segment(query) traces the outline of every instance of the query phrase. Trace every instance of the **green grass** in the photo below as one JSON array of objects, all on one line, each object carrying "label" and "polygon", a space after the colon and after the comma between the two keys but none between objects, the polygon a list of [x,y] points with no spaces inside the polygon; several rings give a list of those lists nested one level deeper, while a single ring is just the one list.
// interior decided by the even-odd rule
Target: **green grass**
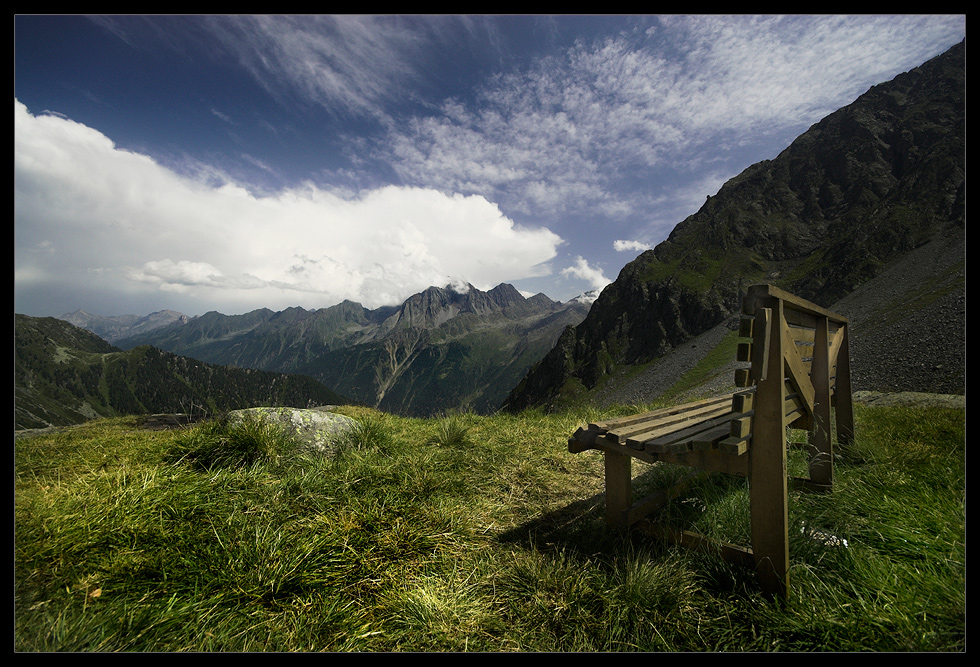
[{"label": "green grass", "polygon": [[[740,338],[737,331],[729,331],[714,348],[691,369],[682,375],[667,392],[662,395],[660,400],[670,400],[687,392],[695,390],[723,371],[731,360],[735,358]],[[726,380],[734,386],[734,372],[727,371],[731,377]]]},{"label": "green grass", "polygon": [[[465,414],[429,420],[401,418],[361,408],[342,409],[362,424],[329,459],[304,454],[283,435],[255,422],[236,434],[219,422],[176,433],[140,432],[135,418],[107,419],[15,442],[15,651],[965,651],[965,418],[962,410],[859,408],[857,443],[840,454],[834,494],[791,494],[792,596],[784,606],[763,597],[753,574],[708,554],[684,551],[650,539],[607,530],[603,521],[601,455],[567,453],[566,440],[582,421],[601,416],[596,410],[547,415],[537,411],[488,417]],[[738,544],[747,540],[747,490],[744,480],[711,475],[664,510],[664,520]],[[635,465],[639,487],[656,488],[686,471],[675,467]],[[811,535],[837,536],[848,546],[835,546]]]}]

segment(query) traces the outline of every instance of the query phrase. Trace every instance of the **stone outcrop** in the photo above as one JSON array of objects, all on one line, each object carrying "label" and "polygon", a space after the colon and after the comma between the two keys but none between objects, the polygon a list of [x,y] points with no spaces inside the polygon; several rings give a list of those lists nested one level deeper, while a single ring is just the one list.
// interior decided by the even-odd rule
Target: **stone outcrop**
[{"label": "stone outcrop", "polygon": [[336,446],[346,433],[356,427],[357,422],[352,418],[332,412],[330,406],[323,406],[315,408],[305,409],[282,407],[275,408],[263,407],[232,411],[228,415],[229,422],[234,423],[251,417],[281,426],[294,436],[302,447],[312,452],[322,454],[331,454],[336,450]]}]

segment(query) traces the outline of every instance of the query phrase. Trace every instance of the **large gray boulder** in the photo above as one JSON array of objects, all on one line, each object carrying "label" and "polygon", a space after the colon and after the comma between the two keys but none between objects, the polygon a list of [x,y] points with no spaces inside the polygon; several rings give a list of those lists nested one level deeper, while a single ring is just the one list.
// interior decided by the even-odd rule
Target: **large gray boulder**
[{"label": "large gray boulder", "polygon": [[348,432],[356,426],[357,422],[349,417],[331,412],[331,405],[307,409],[280,407],[260,407],[233,411],[228,414],[228,418],[231,423],[251,417],[281,426],[292,433],[304,448],[316,453],[329,454],[335,451],[337,442]]}]

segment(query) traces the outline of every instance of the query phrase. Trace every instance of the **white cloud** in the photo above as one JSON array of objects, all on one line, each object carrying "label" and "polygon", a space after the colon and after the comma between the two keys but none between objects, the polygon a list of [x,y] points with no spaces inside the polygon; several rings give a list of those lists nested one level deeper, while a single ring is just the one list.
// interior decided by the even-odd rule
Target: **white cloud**
[{"label": "white cloud", "polygon": [[512,210],[559,220],[571,213],[589,213],[617,217],[649,211],[645,193],[635,183],[659,171],[687,172],[704,167],[707,160],[724,160],[740,143],[778,132],[779,141],[787,141],[831,111],[850,102],[870,87],[935,55],[962,31],[963,18],[916,16],[707,16],[668,16],[642,40],[626,34],[594,42],[580,41],[564,52],[487,80],[472,104],[448,99],[438,113],[393,126],[385,154],[404,181],[455,191],[484,193]]},{"label": "white cloud", "polygon": [[651,248],[648,244],[633,240],[616,240],[613,244],[615,250],[620,252],[629,251],[635,251],[642,252]]},{"label": "white cloud", "polygon": [[579,278],[587,282],[592,290],[599,292],[612,281],[605,276],[600,268],[591,266],[586,259],[578,255],[574,265],[562,269],[561,274],[563,276]]},{"label": "white cloud", "polygon": [[[419,31],[413,17],[392,15],[252,15],[236,14],[201,16],[97,16],[90,19],[135,48],[155,48],[162,45],[188,58],[214,58],[226,62],[229,56],[274,98],[286,105],[313,104],[335,113],[383,117],[385,103],[391,96],[405,94],[424,81],[424,70],[418,60],[427,35]],[[432,21],[438,25],[444,19],[433,16]],[[227,121],[227,116],[214,110],[216,115]]]},{"label": "white cloud", "polygon": [[484,290],[506,281],[549,274],[549,263],[562,240],[548,229],[519,227],[483,196],[446,195],[433,189],[389,186],[345,198],[310,185],[259,198],[233,182],[217,187],[171,173],[145,156],[117,149],[107,137],[84,125],[52,116],[34,116],[15,99],[15,273],[39,284],[65,275],[90,281],[93,289],[136,292],[163,290],[196,298],[202,309],[303,306],[321,307],[349,298],[370,307],[402,301],[416,291],[461,277]]},{"label": "white cloud", "polygon": [[388,118],[387,105],[392,98],[413,96],[419,87],[427,85],[427,48],[444,33],[468,22],[465,17],[443,16],[416,17],[400,15],[224,15],[205,18],[208,36],[218,42],[237,59],[242,67],[274,97],[290,105],[296,100],[314,103],[333,113]]}]

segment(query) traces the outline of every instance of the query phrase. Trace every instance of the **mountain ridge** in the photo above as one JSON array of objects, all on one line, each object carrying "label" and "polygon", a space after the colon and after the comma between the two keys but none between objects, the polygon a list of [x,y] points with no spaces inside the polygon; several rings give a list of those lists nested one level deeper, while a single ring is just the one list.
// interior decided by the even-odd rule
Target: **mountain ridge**
[{"label": "mountain ridge", "polygon": [[908,253],[947,233],[965,249],[965,41],[921,66],[874,87],[854,102],[816,123],[773,159],[754,164],[729,181],[694,214],[677,225],[666,240],[627,264],[614,282],[605,288],[582,324],[565,331],[554,348],[526,375],[505,402],[506,409],[515,411],[534,406],[557,407],[568,399],[593,390],[613,374],[650,363],[733,317],[748,285],[770,282],[824,306],[832,305]]},{"label": "mountain ridge", "polygon": [[211,363],[308,375],[357,402],[418,417],[463,408],[485,413],[495,410],[528,368],[544,354],[568,325],[582,321],[590,306],[584,301],[555,302],[542,293],[526,298],[510,284],[503,283],[485,292],[469,284],[432,286],[406,299],[401,305],[370,310],[351,300],[317,310],[291,308],[277,312],[261,308],[242,315],[227,316],[213,312],[185,321],[176,321],[157,330],[117,341],[123,349],[146,344]]},{"label": "mountain ridge", "polygon": [[112,343],[119,339],[139,333],[148,332],[176,321],[186,321],[191,318],[183,314],[169,309],[158,311],[142,316],[129,314],[116,316],[106,316],[94,315],[80,308],[73,312],[64,314],[57,318],[94,333],[107,342]]}]

